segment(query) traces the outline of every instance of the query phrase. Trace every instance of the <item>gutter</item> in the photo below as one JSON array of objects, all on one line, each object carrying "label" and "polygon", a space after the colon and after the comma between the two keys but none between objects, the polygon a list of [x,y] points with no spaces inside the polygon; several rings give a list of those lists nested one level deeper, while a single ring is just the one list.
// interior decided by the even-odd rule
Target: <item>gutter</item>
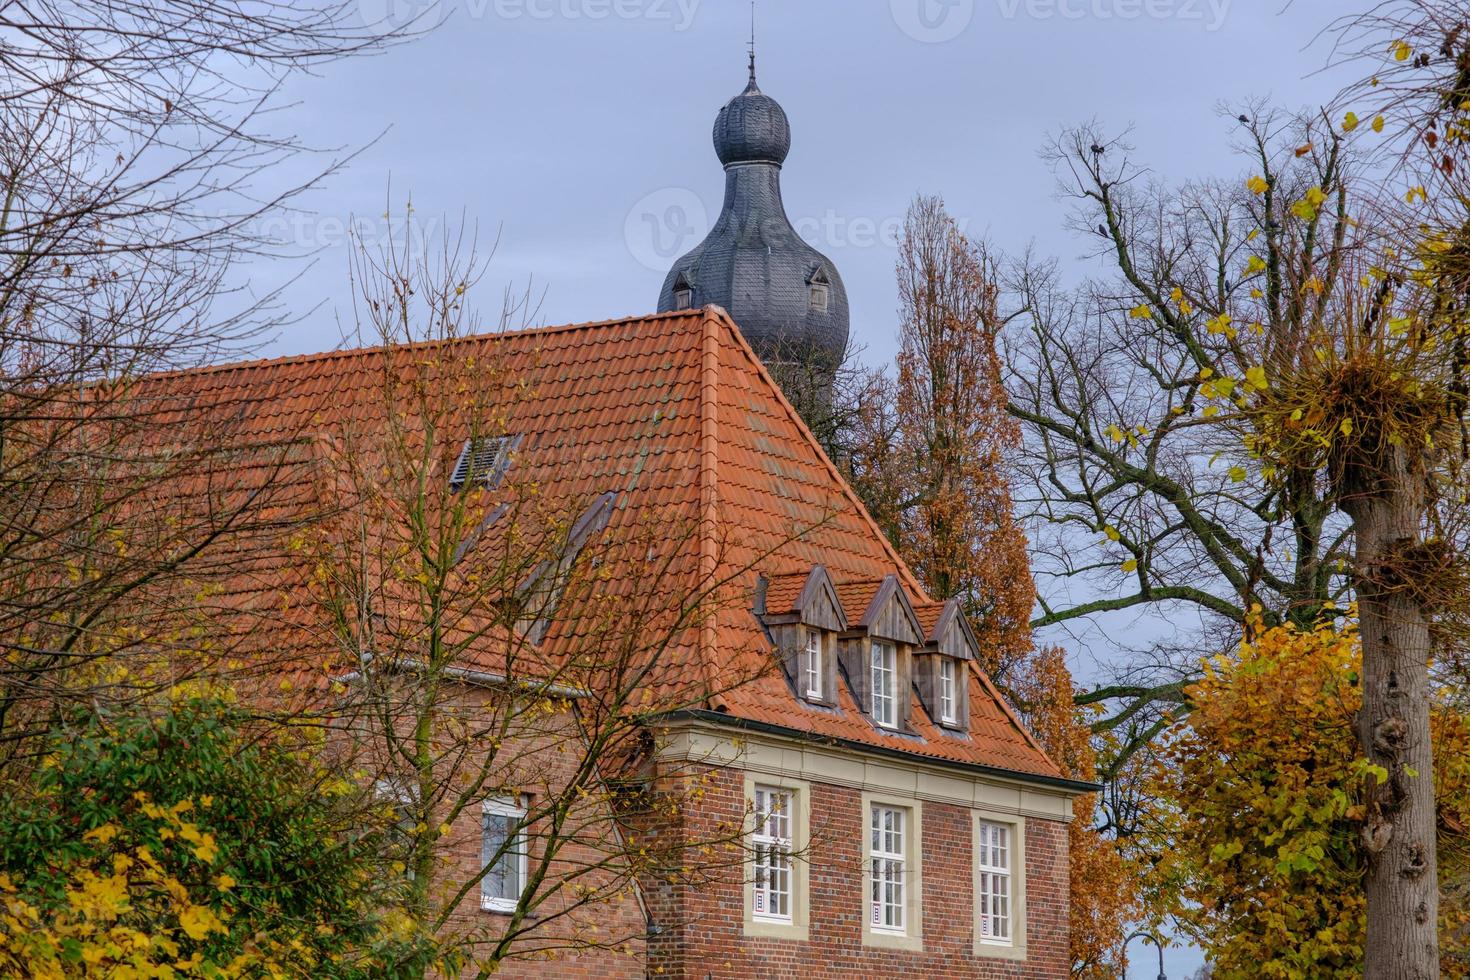
[{"label": "gutter", "polygon": [[1078,793],[1101,792],[1105,784],[1020,772],[992,766],[918,755],[902,750],[834,736],[820,735],[812,732],[741,718],[724,713],[705,709],[687,709],[663,715],[664,720],[673,721],[688,720],[704,722],[719,726],[842,748],[857,752],[910,762],[917,762],[971,774],[994,777]]}]

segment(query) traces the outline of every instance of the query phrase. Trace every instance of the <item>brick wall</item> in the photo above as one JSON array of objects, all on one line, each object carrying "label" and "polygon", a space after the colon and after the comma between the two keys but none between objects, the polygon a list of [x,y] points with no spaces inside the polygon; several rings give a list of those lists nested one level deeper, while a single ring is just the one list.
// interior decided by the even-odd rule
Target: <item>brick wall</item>
[{"label": "brick wall", "polygon": [[[923,953],[863,946],[862,917],[866,908],[862,876],[865,819],[859,790],[812,783],[811,817],[810,920],[808,941],[745,937],[743,875],[731,872],[711,882],[648,888],[652,913],[662,932],[650,942],[650,975],[713,980],[755,977],[850,978],[903,977],[1035,980],[1068,977],[1068,865],[1066,824],[1032,818],[1026,820],[1027,958],[1021,962],[975,956],[973,951],[972,812],[964,807],[922,801]],[[744,772],[730,768],[712,776],[702,807],[688,816],[686,832],[694,836],[714,833],[718,821],[739,815],[745,808]]]}]

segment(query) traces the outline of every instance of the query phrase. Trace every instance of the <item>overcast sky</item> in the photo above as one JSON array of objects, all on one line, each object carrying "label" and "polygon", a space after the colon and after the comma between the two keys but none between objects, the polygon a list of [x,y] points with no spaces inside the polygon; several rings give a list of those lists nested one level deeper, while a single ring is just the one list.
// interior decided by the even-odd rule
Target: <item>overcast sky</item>
[{"label": "overcast sky", "polygon": [[[273,124],[317,146],[368,147],[341,173],[301,201],[304,211],[274,227],[288,243],[316,252],[312,265],[261,261],[250,272],[259,290],[299,273],[285,295],[292,309],[315,311],[276,340],[267,354],[324,350],[339,343],[338,312],[347,312],[346,227],[356,221],[370,238],[383,234],[385,204],[412,197],[419,231],[464,219],[500,245],[481,303],[498,309],[498,285],[531,279],[546,291],[538,322],[563,323],[651,312],[668,264],[702,237],[719,206],[724,182],[709,137],[717,109],[745,86],[748,0],[453,0],[427,17],[444,23],[423,38],[378,57],[335,64],[288,92],[294,103]],[[1059,127],[1095,119],[1111,133],[1131,128],[1137,156],[1166,181],[1236,173],[1242,165],[1229,154],[1233,126],[1217,109],[1259,95],[1286,109],[1313,108],[1332,96],[1338,80],[1318,73],[1329,53],[1314,37],[1343,6],[1329,0],[870,0],[763,0],[758,15],[759,84],[786,107],[794,144],[783,175],[788,211],[809,240],[837,263],[850,293],[854,334],[872,364],[890,361],[894,350],[894,232],[915,192],[941,193],[967,230],[1013,252],[1032,245],[1084,276],[1091,244],[1063,229],[1066,208],[1037,149]],[[364,20],[411,19],[426,9],[418,0],[359,0]],[[1177,979],[1199,962],[1195,955],[1175,953],[1169,971]],[[1135,949],[1134,977],[1154,974]]]}]

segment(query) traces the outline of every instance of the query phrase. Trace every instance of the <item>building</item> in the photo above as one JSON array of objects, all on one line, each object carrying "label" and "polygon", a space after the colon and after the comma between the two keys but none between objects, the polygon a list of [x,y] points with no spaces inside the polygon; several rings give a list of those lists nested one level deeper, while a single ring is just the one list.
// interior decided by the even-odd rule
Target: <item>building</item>
[{"label": "building", "polygon": [[[1094,787],[1064,778],[973,660],[974,629],[954,603],[932,602],[828,460],[728,313],[712,305],[640,318],[214,367],[152,380],[142,393],[199,415],[228,414],[237,446],[291,445],[301,456],[296,485],[340,485],[344,468],[403,430],[420,446],[424,427],[391,427],[383,387],[429,377],[440,446],[428,473],[448,501],[526,486],[570,516],[553,567],[589,570],[624,602],[652,593],[693,594],[711,582],[706,613],[670,628],[637,723],[647,735],[621,756],[623,771],[602,775],[655,793],[699,782],[678,807],[625,828],[609,818],[554,862],[573,867],[626,831],[656,840],[719,838],[721,826],[738,827],[739,859],[701,876],[646,876],[579,916],[557,919],[555,901],[541,909],[549,932],[624,929],[618,947],[505,964],[501,976],[739,978],[758,976],[1055,978],[1068,975],[1068,825],[1075,796]],[[569,757],[549,740],[576,712],[575,692],[545,724],[546,745],[528,730],[519,764],[495,775],[475,805],[444,825],[442,849],[468,881],[484,877],[455,910],[453,922],[491,936],[515,915],[540,848],[535,800],[559,793]],[[509,696],[585,650],[599,592],[570,599],[541,565],[518,586],[539,597],[535,614],[519,614],[513,628],[492,629],[452,667],[466,699]],[[271,647],[313,651],[321,632],[309,625],[313,574],[295,543],[274,561],[239,566],[220,605],[255,620]],[[492,498],[483,521],[454,551],[466,575],[492,562],[509,517]],[[296,683],[329,677],[339,691],[383,652],[339,644]],[[317,491],[284,493],[279,508],[306,507]],[[363,522],[395,522],[400,511],[383,507]],[[620,566],[647,553],[661,571]],[[467,625],[486,611],[463,610]]]}]

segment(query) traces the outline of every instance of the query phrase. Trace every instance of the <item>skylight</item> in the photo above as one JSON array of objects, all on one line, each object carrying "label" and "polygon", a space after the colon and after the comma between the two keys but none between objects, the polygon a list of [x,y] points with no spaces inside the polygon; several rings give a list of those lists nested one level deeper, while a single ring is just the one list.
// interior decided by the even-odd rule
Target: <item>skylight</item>
[{"label": "skylight", "polygon": [[510,437],[482,437],[467,438],[450,479],[451,489],[458,491],[471,484],[489,487],[494,485],[504,470],[507,451],[511,442]]}]

